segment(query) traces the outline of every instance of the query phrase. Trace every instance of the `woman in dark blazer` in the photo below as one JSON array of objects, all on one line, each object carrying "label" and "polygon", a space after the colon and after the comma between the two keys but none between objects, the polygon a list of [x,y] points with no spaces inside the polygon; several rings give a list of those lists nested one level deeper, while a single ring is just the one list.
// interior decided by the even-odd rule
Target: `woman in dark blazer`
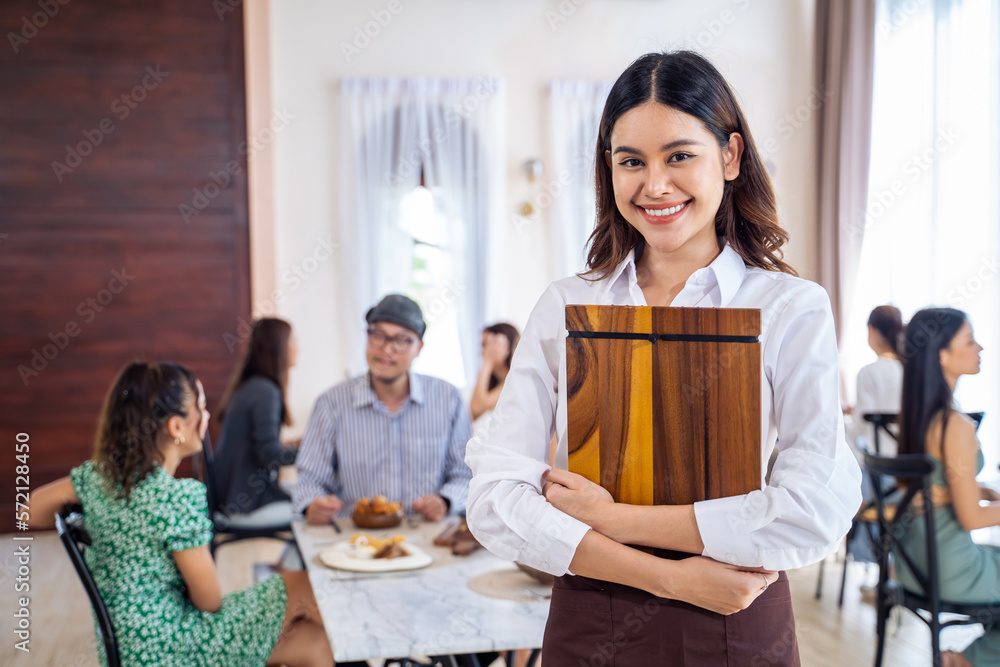
[{"label": "woman in dark blazer", "polygon": [[290,325],[281,319],[265,318],[253,324],[244,356],[232,377],[217,413],[222,424],[220,440],[215,455],[220,508],[231,519],[239,515],[268,513],[284,519],[290,518],[290,496],[278,485],[278,472],[281,466],[293,464],[297,450],[281,446],[279,437],[281,426],[291,422],[285,399],[289,368],[295,364],[297,345]]}]

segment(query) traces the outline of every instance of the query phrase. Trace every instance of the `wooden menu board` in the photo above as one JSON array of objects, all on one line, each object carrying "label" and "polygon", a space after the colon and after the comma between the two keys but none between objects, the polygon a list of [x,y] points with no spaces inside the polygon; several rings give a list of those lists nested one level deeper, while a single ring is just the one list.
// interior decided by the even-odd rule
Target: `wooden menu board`
[{"label": "wooden menu board", "polygon": [[744,494],[761,488],[761,427],[760,310],[754,309],[600,306],[566,306],[569,469],[605,487],[618,502],[645,505],[673,505]]}]

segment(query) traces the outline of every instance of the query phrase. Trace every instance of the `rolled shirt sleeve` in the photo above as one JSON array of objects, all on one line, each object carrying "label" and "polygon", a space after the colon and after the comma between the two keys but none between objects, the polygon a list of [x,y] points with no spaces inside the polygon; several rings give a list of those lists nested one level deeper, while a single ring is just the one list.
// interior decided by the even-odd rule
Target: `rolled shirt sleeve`
[{"label": "rolled shirt sleeve", "polygon": [[[839,398],[837,351],[831,307],[826,292],[812,282],[798,281],[787,289],[789,295],[769,325],[763,351],[765,405],[771,402],[771,414],[777,429],[779,452],[767,487],[746,495],[699,502],[693,507],[705,548],[702,554],[724,562],[745,566],[760,566],[775,570],[797,568],[818,561],[833,551],[850,526],[853,516],[861,502],[861,479],[859,467],[846,442]],[[761,309],[765,318],[770,315],[769,309]]]},{"label": "rolled shirt sleeve", "polygon": [[566,382],[560,360],[565,346],[563,321],[565,301],[554,287],[550,287],[541,297],[530,317],[516,350],[496,408],[488,425],[469,441],[465,457],[474,475],[469,490],[468,521],[471,531],[488,550],[505,559],[515,560],[555,575],[566,574],[576,549],[589,527],[552,506],[542,494],[542,474],[547,470],[548,448],[554,430],[558,387]]}]

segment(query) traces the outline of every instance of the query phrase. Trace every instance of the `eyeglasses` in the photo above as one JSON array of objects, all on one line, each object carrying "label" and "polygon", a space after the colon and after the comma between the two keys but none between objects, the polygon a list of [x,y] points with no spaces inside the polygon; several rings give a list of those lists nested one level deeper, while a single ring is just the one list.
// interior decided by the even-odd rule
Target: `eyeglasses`
[{"label": "eyeglasses", "polygon": [[410,348],[416,340],[414,337],[405,335],[388,336],[382,332],[370,327],[367,331],[369,345],[379,349],[384,347],[388,343],[391,351],[396,352],[404,351]]}]

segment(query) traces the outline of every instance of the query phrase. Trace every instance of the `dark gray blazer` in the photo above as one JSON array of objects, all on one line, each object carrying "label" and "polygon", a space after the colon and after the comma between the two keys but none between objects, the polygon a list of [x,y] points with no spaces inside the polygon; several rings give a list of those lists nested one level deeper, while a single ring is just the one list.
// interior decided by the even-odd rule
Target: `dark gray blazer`
[{"label": "dark gray blazer", "polygon": [[291,499],[276,483],[280,466],[294,464],[297,450],[280,446],[282,397],[280,389],[275,383],[258,375],[245,381],[233,395],[227,407],[219,442],[215,452],[215,468],[221,507],[226,514],[248,513],[268,503]]}]

